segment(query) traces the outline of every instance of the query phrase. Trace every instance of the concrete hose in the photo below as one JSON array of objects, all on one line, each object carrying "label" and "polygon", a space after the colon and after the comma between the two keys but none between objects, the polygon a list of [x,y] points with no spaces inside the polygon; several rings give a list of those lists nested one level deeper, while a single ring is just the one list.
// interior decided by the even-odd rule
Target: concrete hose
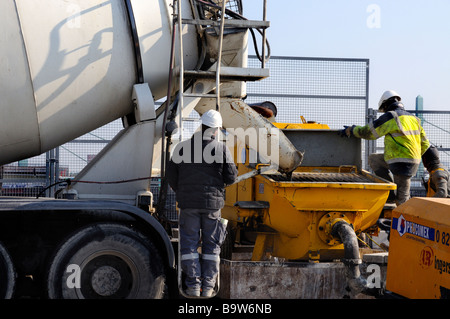
[{"label": "concrete hose", "polygon": [[331,235],[339,239],[344,245],[344,257],[343,262],[346,267],[346,275],[349,287],[351,291],[354,295],[367,291],[368,287],[366,279],[362,277],[360,271],[359,266],[362,262],[359,255],[359,249],[357,237],[351,225],[346,222],[342,220],[335,223],[332,228]]}]

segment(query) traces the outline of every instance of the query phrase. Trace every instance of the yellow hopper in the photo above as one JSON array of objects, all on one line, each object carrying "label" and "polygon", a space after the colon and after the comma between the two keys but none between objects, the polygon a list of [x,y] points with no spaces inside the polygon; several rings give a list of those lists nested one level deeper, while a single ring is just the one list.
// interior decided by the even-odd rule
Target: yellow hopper
[{"label": "yellow hopper", "polygon": [[[375,225],[391,190],[395,190],[396,186],[362,169],[361,152],[361,140],[354,138],[342,138],[333,130],[295,129],[286,129],[282,131],[304,155],[303,164],[289,176],[275,172],[262,174],[227,188],[227,205],[223,211],[224,218],[230,219],[240,230],[239,235],[244,231],[254,230],[256,237],[252,260],[263,260],[267,254],[290,260],[330,260],[343,257],[344,252],[343,244],[331,232],[332,226],[339,221],[344,221],[351,225],[357,234]],[[239,165],[240,174],[253,168],[248,163]]]}]

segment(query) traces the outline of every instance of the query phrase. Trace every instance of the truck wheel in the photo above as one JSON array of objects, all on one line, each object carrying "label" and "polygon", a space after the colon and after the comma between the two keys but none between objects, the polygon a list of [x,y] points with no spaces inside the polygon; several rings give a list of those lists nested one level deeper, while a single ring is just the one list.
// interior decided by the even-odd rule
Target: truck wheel
[{"label": "truck wheel", "polygon": [[157,250],[150,240],[137,231],[121,224],[99,223],[81,229],[62,244],[52,261],[49,270],[47,280],[48,296],[52,299],[110,299],[129,298],[134,299],[163,298],[166,281],[162,260]]},{"label": "truck wheel", "polygon": [[8,299],[12,298],[14,291],[15,285],[16,273],[13,264],[9,255],[5,247],[0,242],[0,299]]}]

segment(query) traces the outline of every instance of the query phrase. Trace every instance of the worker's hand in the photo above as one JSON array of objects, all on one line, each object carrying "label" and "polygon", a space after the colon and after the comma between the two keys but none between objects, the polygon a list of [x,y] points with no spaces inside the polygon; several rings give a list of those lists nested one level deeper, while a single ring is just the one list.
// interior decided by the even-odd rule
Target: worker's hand
[{"label": "worker's hand", "polygon": [[344,129],[340,131],[339,130],[339,135],[342,137],[351,137],[353,134],[353,127],[355,126],[344,126]]}]

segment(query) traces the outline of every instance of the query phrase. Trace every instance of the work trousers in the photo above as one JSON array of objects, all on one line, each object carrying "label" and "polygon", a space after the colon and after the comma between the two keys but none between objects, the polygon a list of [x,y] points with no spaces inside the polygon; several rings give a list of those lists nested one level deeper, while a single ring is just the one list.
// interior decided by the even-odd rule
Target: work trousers
[{"label": "work trousers", "polygon": [[429,194],[434,197],[449,198],[450,196],[450,188],[449,181],[450,177],[448,171],[443,169],[437,169],[430,173],[429,182],[429,189],[427,193],[427,197]]},{"label": "work trousers", "polygon": [[[226,236],[226,224],[222,222],[220,210],[200,209],[195,209],[185,208],[180,210],[179,227],[180,240],[181,268],[185,275],[185,283],[186,287],[192,290],[202,290],[214,289],[220,264],[220,248]],[[199,253],[198,247],[201,247],[201,256]]]},{"label": "work trousers", "polygon": [[[413,176],[395,174],[397,172],[392,172],[390,168],[388,163],[384,160],[384,154],[370,154],[368,160],[369,165],[377,176],[387,180],[396,184],[397,188],[395,196],[395,200],[397,207],[410,199],[410,193],[411,177]],[[390,172],[392,173],[392,178],[389,173]]]}]

